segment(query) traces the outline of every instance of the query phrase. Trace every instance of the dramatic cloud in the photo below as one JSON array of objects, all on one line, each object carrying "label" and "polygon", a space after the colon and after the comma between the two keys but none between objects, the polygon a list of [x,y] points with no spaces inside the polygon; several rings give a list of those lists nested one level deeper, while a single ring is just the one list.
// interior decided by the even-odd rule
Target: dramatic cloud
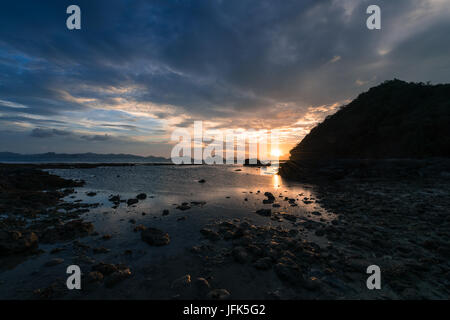
[{"label": "dramatic cloud", "polygon": [[80,137],[83,139],[89,141],[105,141],[110,139],[111,137],[109,135],[105,134],[106,135],[96,135],[87,136],[85,135]]},{"label": "dramatic cloud", "polygon": [[[73,1],[34,1],[17,0],[4,3],[0,12],[0,123],[11,140],[17,132],[17,141],[26,139],[23,133],[32,131],[27,136],[58,140],[52,151],[73,147],[73,152],[89,150],[89,145],[98,142],[129,141],[133,153],[144,154],[167,151],[170,132],[176,127],[191,127],[194,120],[205,120],[210,128],[229,128],[278,129],[284,132],[285,143],[291,146],[305,135],[312,126],[362,91],[387,79],[398,78],[409,81],[450,82],[450,43],[447,39],[450,31],[450,2],[443,0],[398,0],[394,1],[336,0],[218,0],[176,1],[159,0],[75,1],[82,9],[82,30],[70,31],[65,27],[66,9]],[[366,28],[366,9],[371,4],[378,4],[382,10],[382,30],[371,31]],[[2,138],[0,149],[11,148]]]},{"label": "dramatic cloud", "polygon": [[32,130],[31,135],[32,137],[41,138],[46,138],[56,136],[65,136],[70,135],[70,132],[68,132],[56,129],[48,129],[36,128]]}]

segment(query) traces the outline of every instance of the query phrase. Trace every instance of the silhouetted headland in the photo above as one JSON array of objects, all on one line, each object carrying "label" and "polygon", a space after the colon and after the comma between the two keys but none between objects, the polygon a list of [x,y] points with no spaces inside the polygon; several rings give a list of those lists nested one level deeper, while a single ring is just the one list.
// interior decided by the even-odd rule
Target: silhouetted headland
[{"label": "silhouetted headland", "polygon": [[414,174],[421,170],[443,170],[436,168],[443,166],[448,170],[448,160],[450,153],[450,84],[433,85],[421,83],[409,83],[398,80],[392,80],[375,87],[364,93],[316,126],[290,153],[290,160],[283,164],[280,170],[282,176],[294,179],[301,179],[313,176],[325,176],[337,178],[350,174],[363,175],[375,175],[382,174],[397,175]]}]

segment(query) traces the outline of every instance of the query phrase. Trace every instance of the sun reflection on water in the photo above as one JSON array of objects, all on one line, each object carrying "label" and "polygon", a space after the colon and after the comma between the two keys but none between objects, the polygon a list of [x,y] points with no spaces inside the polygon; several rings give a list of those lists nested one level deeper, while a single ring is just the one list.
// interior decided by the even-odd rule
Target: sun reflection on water
[{"label": "sun reflection on water", "polygon": [[273,177],[273,186],[276,190],[277,189],[281,187],[281,179],[279,175],[278,174],[274,174]]}]

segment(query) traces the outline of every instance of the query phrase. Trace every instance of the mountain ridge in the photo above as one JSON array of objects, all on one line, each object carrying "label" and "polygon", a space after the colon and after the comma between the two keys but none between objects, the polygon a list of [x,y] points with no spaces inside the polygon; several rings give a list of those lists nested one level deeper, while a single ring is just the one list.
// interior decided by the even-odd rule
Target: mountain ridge
[{"label": "mountain ridge", "polygon": [[163,157],[153,156],[141,156],[129,154],[122,154],[124,153],[117,154],[113,153],[109,154],[101,154],[89,152],[90,153],[58,153],[52,152],[33,154],[24,154],[4,151],[6,152],[0,152],[0,162],[107,162],[170,162],[171,160]]}]

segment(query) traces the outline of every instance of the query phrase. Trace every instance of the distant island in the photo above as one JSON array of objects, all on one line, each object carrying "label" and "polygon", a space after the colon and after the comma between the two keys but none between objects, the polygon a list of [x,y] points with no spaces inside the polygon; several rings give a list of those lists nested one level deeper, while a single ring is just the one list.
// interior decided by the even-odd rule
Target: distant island
[{"label": "distant island", "polygon": [[270,160],[269,162],[267,162],[265,161],[264,163],[262,162],[258,159],[245,159],[244,164],[244,166],[255,167],[270,166],[271,164]]},{"label": "distant island", "polygon": [[340,164],[359,166],[363,163],[369,170],[374,164],[384,162],[379,160],[395,159],[400,160],[404,163],[412,160],[450,157],[450,84],[433,85],[421,83],[409,83],[395,79],[372,88],[367,92],[361,94],[349,104],[341,107],[339,111],[328,117],[321,123],[311,130],[298,145],[290,151],[290,159],[280,167],[280,174],[285,177],[297,179],[309,174],[320,171],[325,174],[335,174],[343,168]]},{"label": "distant island", "polygon": [[8,152],[0,152],[0,162],[9,163],[170,163],[171,160],[163,157],[147,156],[146,157],[128,154],[108,154],[86,153],[73,154],[59,153],[53,153],[53,152],[38,154],[23,154]]}]

